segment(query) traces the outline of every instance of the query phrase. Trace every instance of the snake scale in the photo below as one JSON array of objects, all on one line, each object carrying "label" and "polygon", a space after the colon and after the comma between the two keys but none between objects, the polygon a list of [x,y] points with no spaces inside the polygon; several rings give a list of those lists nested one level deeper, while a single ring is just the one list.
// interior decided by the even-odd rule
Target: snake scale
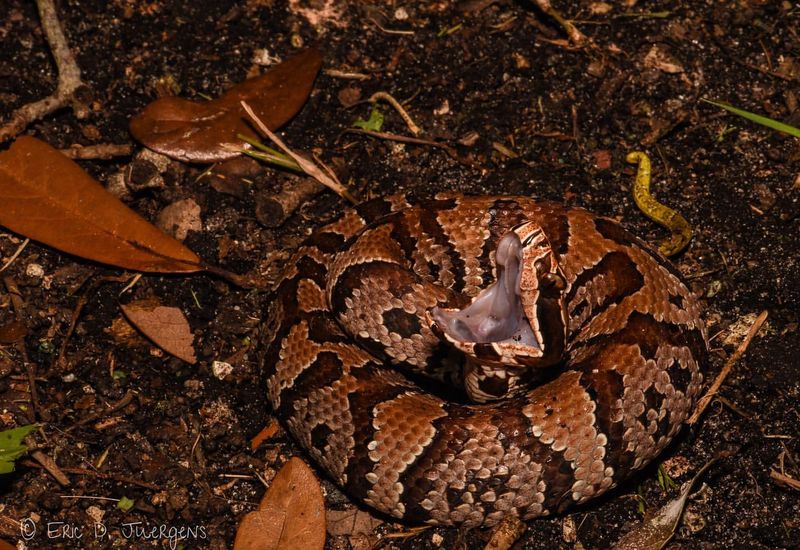
[{"label": "snake scale", "polygon": [[381,512],[413,522],[470,527],[494,525],[509,513],[527,519],[558,512],[602,494],[651,461],[674,438],[698,398],[707,361],[707,339],[699,304],[677,270],[658,252],[614,222],[581,209],[519,197],[440,196],[411,205],[401,195],[367,201],[311,235],[296,251],[276,289],[268,310],[264,361],[269,401],[294,438],[329,475],[352,496]]}]

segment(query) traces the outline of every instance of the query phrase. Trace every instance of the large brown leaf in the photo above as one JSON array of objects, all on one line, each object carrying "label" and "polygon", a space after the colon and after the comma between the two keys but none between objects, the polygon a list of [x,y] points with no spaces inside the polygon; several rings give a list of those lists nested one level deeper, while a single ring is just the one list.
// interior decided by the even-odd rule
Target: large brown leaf
[{"label": "large brown leaf", "polygon": [[156,100],[147,106],[142,113],[132,119],[130,123],[130,130],[135,138],[151,149],[181,161],[211,163],[234,157],[242,150],[243,141],[237,138],[238,133],[253,138],[257,137],[250,127],[244,122],[241,101],[246,101],[269,128],[274,130],[287,122],[301,109],[308,97],[321,64],[321,54],[316,48],[309,48],[272,68],[264,74],[236,85],[219,98],[209,101],[191,101],[177,97],[167,97]]},{"label": "large brown leaf", "polygon": [[71,254],[99,262],[133,270],[149,272],[193,272],[201,270],[200,260],[195,254],[173,238],[168,236],[121,202],[75,163],[47,144],[32,137],[23,136],[14,143],[9,150],[0,154],[0,224],[19,234]]},{"label": "large brown leaf", "polygon": [[300,458],[292,457],[277,474],[256,511],[248,513],[239,524],[233,550],[323,550],[326,533],[326,522],[323,495],[318,481],[311,470]]}]

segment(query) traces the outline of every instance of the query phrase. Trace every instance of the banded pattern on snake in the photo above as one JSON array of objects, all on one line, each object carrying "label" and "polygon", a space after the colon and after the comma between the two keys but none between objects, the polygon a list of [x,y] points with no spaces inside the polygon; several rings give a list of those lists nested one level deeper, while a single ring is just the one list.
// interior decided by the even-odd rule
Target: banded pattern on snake
[{"label": "banded pattern on snake", "polygon": [[360,501],[396,518],[442,525],[491,526],[510,513],[526,519],[557,512],[600,495],[652,460],[676,435],[698,397],[707,360],[707,339],[699,304],[674,267],[662,255],[612,221],[577,208],[520,197],[471,197],[448,195],[411,205],[401,195],[365,202],[314,233],[296,252],[269,305],[264,362],[269,401],[294,438],[339,485]]}]

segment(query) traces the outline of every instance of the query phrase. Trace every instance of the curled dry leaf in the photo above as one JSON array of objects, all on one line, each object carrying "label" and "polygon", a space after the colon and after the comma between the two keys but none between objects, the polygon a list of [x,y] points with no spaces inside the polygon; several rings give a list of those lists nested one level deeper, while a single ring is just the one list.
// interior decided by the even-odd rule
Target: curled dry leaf
[{"label": "curled dry leaf", "polygon": [[716,457],[704,465],[692,479],[685,483],[681,489],[679,496],[669,502],[652,515],[648,514],[644,521],[625,535],[613,546],[613,550],[661,550],[667,543],[673,535],[679,523],[690,492],[695,483],[716,460]]},{"label": "curled dry leaf", "polygon": [[144,300],[120,306],[127,319],[162,350],[190,364],[195,364],[197,360],[193,346],[194,336],[191,331],[188,322],[180,309],[173,307],[168,307],[149,301]]},{"label": "curled dry leaf", "polygon": [[0,224],[19,234],[71,254],[99,262],[127,269],[149,272],[195,272],[201,270],[200,259],[190,250],[161,231],[112,195],[75,163],[47,144],[32,137],[23,136],[14,143],[9,150],[0,154]]},{"label": "curled dry leaf", "polygon": [[182,161],[211,163],[234,157],[240,153],[243,144],[237,133],[255,139],[256,135],[242,118],[244,113],[239,102],[246,101],[269,128],[276,129],[290,120],[306,102],[321,64],[321,54],[316,48],[309,48],[272,68],[264,74],[236,85],[220,97],[210,101],[191,101],[176,97],[167,97],[156,100],[145,108],[143,112],[130,121],[130,130],[134,137],[148,147],[158,152]]},{"label": "curled dry leaf", "polygon": [[292,457],[278,473],[256,511],[247,514],[239,525],[233,550],[320,550],[324,549],[326,530],[324,502],[320,485],[310,468],[300,458]]}]

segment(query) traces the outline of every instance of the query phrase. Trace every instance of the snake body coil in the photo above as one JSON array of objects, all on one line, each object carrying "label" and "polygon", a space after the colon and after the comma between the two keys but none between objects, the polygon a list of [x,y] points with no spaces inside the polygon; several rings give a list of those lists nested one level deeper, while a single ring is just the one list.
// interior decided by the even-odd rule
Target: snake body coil
[{"label": "snake body coil", "polygon": [[672,440],[691,411],[701,387],[708,343],[698,304],[678,272],[665,258],[614,222],[579,209],[517,197],[442,196],[413,206],[397,196],[365,202],[314,234],[297,251],[271,302],[266,330],[268,341],[264,360],[269,400],[293,436],[334,480],[358,500],[397,518],[443,525],[490,526],[509,513],[528,520],[601,495],[653,459]]}]

